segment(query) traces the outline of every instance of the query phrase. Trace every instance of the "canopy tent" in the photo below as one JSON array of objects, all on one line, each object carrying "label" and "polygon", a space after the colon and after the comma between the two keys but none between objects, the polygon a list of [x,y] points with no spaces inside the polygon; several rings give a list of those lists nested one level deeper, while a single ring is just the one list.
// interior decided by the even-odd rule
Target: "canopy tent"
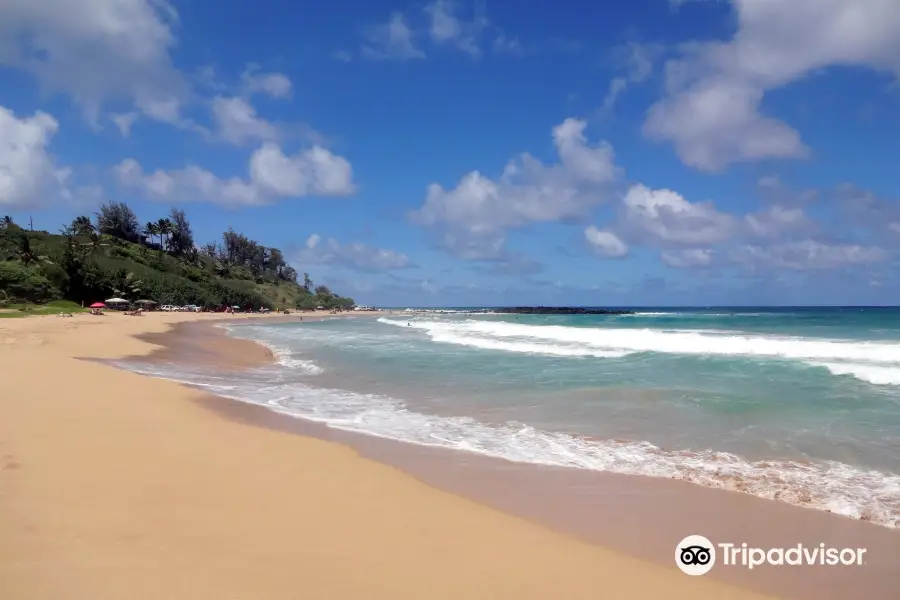
[{"label": "canopy tent", "polygon": [[105,304],[101,302],[97,302],[90,305],[90,308],[94,309],[99,308],[104,308],[105,306]]},{"label": "canopy tent", "polygon": [[120,298],[112,298],[105,300],[106,304],[122,304],[124,303],[126,304],[130,301]]},{"label": "canopy tent", "polygon": [[147,305],[158,304],[158,303],[152,300],[146,299],[140,299],[142,300],[138,300],[134,303],[139,304],[143,304]]}]

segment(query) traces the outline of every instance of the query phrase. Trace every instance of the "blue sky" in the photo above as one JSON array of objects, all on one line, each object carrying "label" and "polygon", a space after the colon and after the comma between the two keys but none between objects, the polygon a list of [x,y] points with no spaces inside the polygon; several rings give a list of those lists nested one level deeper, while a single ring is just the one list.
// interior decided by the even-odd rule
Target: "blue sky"
[{"label": "blue sky", "polygon": [[352,1],[305,3],[192,0],[45,0],[0,4],[0,212],[52,232],[79,214],[92,214],[101,201],[126,200],[144,222],[183,207],[192,222],[198,244],[217,239],[228,226],[285,252],[297,269],[364,303],[382,305],[492,305],[518,303],[610,305],[818,304],[897,304],[900,218],[896,172],[900,153],[900,4],[881,0],[649,0],[627,3],[522,3]]}]

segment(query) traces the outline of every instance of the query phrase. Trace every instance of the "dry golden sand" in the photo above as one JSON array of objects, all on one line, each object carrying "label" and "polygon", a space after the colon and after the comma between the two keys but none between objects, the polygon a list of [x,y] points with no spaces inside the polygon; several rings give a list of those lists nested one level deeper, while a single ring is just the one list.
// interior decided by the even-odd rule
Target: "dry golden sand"
[{"label": "dry golden sand", "polygon": [[154,346],[133,336],[161,332],[175,322],[218,319],[218,315],[150,314],[138,319],[115,314],[105,317],[38,317],[0,321],[0,598],[6,600],[201,599],[529,599],[627,598],[711,600],[761,598],[743,590],[608,551],[428,486],[395,469],[361,457],[345,446],[224,419],[195,401],[199,393],[167,381],[147,378],[77,357],[113,358],[150,352]]}]

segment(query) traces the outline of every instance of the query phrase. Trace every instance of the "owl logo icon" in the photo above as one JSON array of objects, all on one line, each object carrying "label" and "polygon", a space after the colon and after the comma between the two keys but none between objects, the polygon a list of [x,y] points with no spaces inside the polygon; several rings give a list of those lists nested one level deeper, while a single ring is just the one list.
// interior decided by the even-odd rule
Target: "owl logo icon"
[{"label": "owl logo icon", "polygon": [[709,572],[715,564],[716,558],[715,545],[707,538],[700,535],[689,535],[678,543],[675,550],[675,562],[679,569],[686,574],[693,576],[703,575]]}]

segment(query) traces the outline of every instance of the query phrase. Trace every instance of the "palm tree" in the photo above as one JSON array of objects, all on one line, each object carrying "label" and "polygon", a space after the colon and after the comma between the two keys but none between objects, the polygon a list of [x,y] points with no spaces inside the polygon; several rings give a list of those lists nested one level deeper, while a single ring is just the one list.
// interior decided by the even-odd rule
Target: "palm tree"
[{"label": "palm tree", "polygon": [[118,296],[128,299],[138,295],[141,291],[142,281],[136,278],[135,272],[120,272],[117,277],[117,281],[113,284],[113,293]]},{"label": "palm tree", "polygon": [[[172,222],[167,218],[160,218],[157,222],[158,233],[160,236],[161,245],[162,245],[164,249],[168,247],[168,241],[171,234],[173,230],[172,226]],[[167,236],[165,242],[162,241],[163,236]]]},{"label": "palm tree", "polygon": [[80,216],[73,219],[71,226],[75,234],[85,236],[95,232],[95,227],[88,216]]},{"label": "palm tree", "polygon": [[143,228],[143,234],[149,237],[151,241],[151,243],[155,243],[154,238],[158,233],[158,227],[156,223],[147,221]]},{"label": "palm tree", "polygon": [[33,264],[37,264],[49,262],[49,258],[45,255],[38,254],[38,252],[31,245],[29,237],[26,235],[22,235],[19,239],[18,247],[16,250],[16,257],[26,266]]},{"label": "palm tree", "polygon": [[9,226],[10,225],[14,224],[13,220],[11,217],[7,215],[0,219],[0,223],[4,228]]},{"label": "palm tree", "polygon": [[109,245],[104,236],[92,230],[88,235],[88,240],[80,245],[86,247],[91,255],[95,254],[101,247]]}]

